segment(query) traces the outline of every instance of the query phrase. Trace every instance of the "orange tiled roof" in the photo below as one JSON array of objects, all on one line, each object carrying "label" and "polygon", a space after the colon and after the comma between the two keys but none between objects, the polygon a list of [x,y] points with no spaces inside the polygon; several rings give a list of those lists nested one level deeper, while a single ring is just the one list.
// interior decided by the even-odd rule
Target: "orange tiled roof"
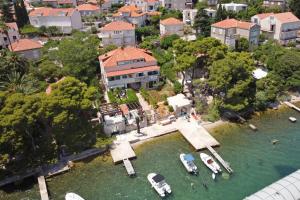
[{"label": "orange tiled roof", "polygon": [[18,32],[18,27],[16,23],[14,22],[10,23],[6,23],[6,27],[7,26],[11,29],[17,30]]},{"label": "orange tiled roof", "polygon": [[161,19],[160,24],[165,25],[179,25],[183,24],[183,22],[175,18],[171,17],[172,18],[168,18],[164,20],[162,20]]},{"label": "orange tiled roof", "polygon": [[262,20],[263,19],[272,15],[274,15],[274,13],[263,13],[255,15],[256,16]]},{"label": "orange tiled roof", "polygon": [[147,12],[148,15],[151,16],[161,15],[161,12],[155,11],[151,11],[153,12]]},{"label": "orange tiled roof", "polygon": [[114,21],[110,23],[105,25],[105,26],[100,29],[104,31],[109,31],[124,30],[134,30],[135,28],[135,26],[134,25],[127,22],[121,21]]},{"label": "orange tiled roof", "polygon": [[60,15],[67,16],[71,16],[75,10],[74,8],[50,8],[43,7],[32,10],[29,14],[29,16],[62,16]]},{"label": "orange tiled roof", "polygon": [[267,13],[257,14],[256,16],[261,19],[261,20],[266,18],[270,16],[273,16],[278,20],[283,23],[285,23],[296,22],[300,20],[291,12],[285,12],[283,13]]},{"label": "orange tiled roof", "polygon": [[11,48],[10,46],[9,49],[15,52],[24,51],[29,50],[42,48],[42,45],[38,42],[33,40],[27,39],[21,39],[11,44]]},{"label": "orange tiled roof", "polygon": [[131,69],[115,71],[111,72],[106,73],[107,77],[119,76],[124,75],[137,73],[151,71],[159,70],[161,68],[158,66],[146,66],[148,67],[143,67]]},{"label": "orange tiled roof", "polygon": [[99,11],[100,9],[101,8],[95,5],[89,4],[82,4],[76,7],[78,11]]},{"label": "orange tiled roof", "polygon": [[211,25],[214,27],[222,28],[226,29],[229,28],[238,28],[250,30],[249,29],[256,24],[248,22],[240,21],[239,21],[235,19],[227,19],[222,21],[221,21]]},{"label": "orange tiled roof", "polygon": [[122,14],[123,12],[130,13],[130,17],[139,17],[144,15],[148,13],[146,13],[142,12],[142,10],[136,6],[134,5],[127,5],[125,6],[124,6],[120,8],[119,8],[118,12],[113,14],[114,17],[118,17],[123,15]]},{"label": "orange tiled roof", "polygon": [[129,114],[129,109],[127,105],[126,104],[122,104],[118,106],[120,107],[120,108],[124,115],[125,113],[125,115],[128,114]]},{"label": "orange tiled roof", "polygon": [[109,67],[113,67],[118,65],[117,63],[120,61],[125,61],[139,59],[145,59],[146,62],[152,61],[156,61],[156,59],[147,51],[146,50],[133,47],[126,47],[124,48],[119,48],[111,51],[103,55],[99,56],[99,61],[102,61],[105,68]]}]

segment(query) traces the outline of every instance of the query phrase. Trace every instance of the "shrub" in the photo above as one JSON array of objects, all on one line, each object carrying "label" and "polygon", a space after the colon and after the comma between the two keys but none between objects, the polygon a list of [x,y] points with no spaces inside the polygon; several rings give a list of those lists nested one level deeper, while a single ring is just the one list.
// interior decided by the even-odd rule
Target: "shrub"
[{"label": "shrub", "polygon": [[168,101],[164,101],[164,105],[167,106],[168,105]]},{"label": "shrub", "polygon": [[97,28],[94,26],[91,27],[91,32],[92,34],[96,34],[97,32]]},{"label": "shrub", "polygon": [[181,92],[182,90],[182,85],[177,81],[176,80],[173,84],[174,89],[174,93],[177,94]]},{"label": "shrub", "polygon": [[169,113],[170,112],[174,112],[174,110],[172,106],[168,106]]}]

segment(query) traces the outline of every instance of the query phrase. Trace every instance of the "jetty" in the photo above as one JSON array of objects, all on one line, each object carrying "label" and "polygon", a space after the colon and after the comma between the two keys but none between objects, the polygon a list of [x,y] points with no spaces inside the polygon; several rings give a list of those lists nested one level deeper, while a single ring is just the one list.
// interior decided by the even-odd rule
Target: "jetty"
[{"label": "jetty", "polygon": [[135,175],[135,171],[132,165],[132,164],[129,159],[124,159],[123,162],[125,168],[129,176],[131,176]]},{"label": "jetty", "polygon": [[49,200],[49,197],[47,189],[46,181],[44,176],[39,176],[38,178],[38,182],[41,198],[41,200]]},{"label": "jetty", "polygon": [[127,159],[136,158],[136,155],[131,146],[129,142],[127,141],[115,141],[111,146],[110,152],[113,160],[115,164],[120,163],[124,160]]},{"label": "jetty", "polygon": [[223,159],[211,146],[208,146],[206,147],[213,155],[223,166],[229,173],[233,173],[233,172],[232,168],[231,168],[229,163],[224,160]]},{"label": "jetty", "polygon": [[284,105],[285,104],[289,107],[299,112],[300,112],[300,108],[293,104],[287,101],[284,101]]}]

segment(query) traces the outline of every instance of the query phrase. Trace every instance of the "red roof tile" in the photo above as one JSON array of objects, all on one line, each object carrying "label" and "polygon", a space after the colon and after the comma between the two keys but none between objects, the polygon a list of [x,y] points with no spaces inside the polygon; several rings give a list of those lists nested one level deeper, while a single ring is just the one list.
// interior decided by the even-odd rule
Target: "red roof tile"
[{"label": "red roof tile", "polygon": [[183,22],[175,18],[171,17],[172,18],[166,18],[168,19],[162,20],[161,19],[160,24],[165,25],[178,25],[185,24]]},{"label": "red roof tile", "polygon": [[249,29],[256,24],[248,22],[240,21],[239,21],[235,19],[227,19],[222,21],[221,21],[211,25],[211,26],[221,28],[227,29],[230,28],[238,28],[245,29],[249,30]]},{"label": "red roof tile", "polygon": [[291,12],[285,12],[283,13],[267,13],[257,14],[256,16],[261,20],[266,18],[270,16],[274,16],[274,18],[275,18],[281,22],[284,23],[296,22],[300,20]]},{"label": "red roof tile", "polygon": [[11,29],[17,30],[18,32],[18,27],[16,23],[14,22],[10,23],[6,23],[6,27],[7,26]]},{"label": "red roof tile", "polygon": [[10,50],[14,51],[15,52],[24,51],[29,50],[42,48],[42,45],[38,42],[33,40],[27,39],[21,39],[11,44]]},{"label": "red roof tile", "polygon": [[148,67],[143,67],[131,69],[115,71],[106,73],[107,77],[119,76],[124,75],[137,73],[151,71],[155,71],[160,69],[160,67],[158,66],[146,66]]},{"label": "red roof tile", "polygon": [[127,22],[121,21],[115,21],[110,23],[105,25],[105,26],[100,29],[104,31],[109,31],[124,30],[134,30],[135,28],[135,26],[134,25]]},{"label": "red roof tile", "polygon": [[80,11],[100,11],[100,7],[96,6],[97,5],[87,4],[82,4],[78,6],[77,5],[77,10]]},{"label": "red roof tile", "polygon": [[126,61],[138,59],[145,59],[146,62],[152,61],[156,61],[156,59],[147,51],[146,50],[133,47],[127,47],[123,48],[119,48],[115,50],[109,52],[103,55],[99,56],[99,61],[102,61],[105,68],[109,67],[113,67],[118,65],[117,63],[121,61]]},{"label": "red roof tile", "polygon": [[29,16],[71,16],[75,10],[74,8],[50,8],[42,7],[32,10],[29,14]]}]

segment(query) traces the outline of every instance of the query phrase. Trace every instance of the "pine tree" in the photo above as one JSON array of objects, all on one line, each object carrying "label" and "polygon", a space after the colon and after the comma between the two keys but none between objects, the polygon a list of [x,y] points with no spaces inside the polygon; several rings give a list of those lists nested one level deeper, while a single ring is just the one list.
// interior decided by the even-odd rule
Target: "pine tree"
[{"label": "pine tree", "polygon": [[226,19],[225,13],[223,9],[223,7],[221,3],[219,3],[215,18],[215,21],[219,22],[218,21],[224,20],[224,16]]},{"label": "pine tree", "polygon": [[29,19],[27,11],[23,0],[16,0],[14,3],[15,12],[17,23],[19,28],[21,28],[25,25],[29,23]]},{"label": "pine tree", "polygon": [[11,6],[12,6],[9,1],[5,0],[1,1],[0,5],[1,15],[2,13],[1,20],[7,23],[9,22],[13,22],[13,16]]}]

